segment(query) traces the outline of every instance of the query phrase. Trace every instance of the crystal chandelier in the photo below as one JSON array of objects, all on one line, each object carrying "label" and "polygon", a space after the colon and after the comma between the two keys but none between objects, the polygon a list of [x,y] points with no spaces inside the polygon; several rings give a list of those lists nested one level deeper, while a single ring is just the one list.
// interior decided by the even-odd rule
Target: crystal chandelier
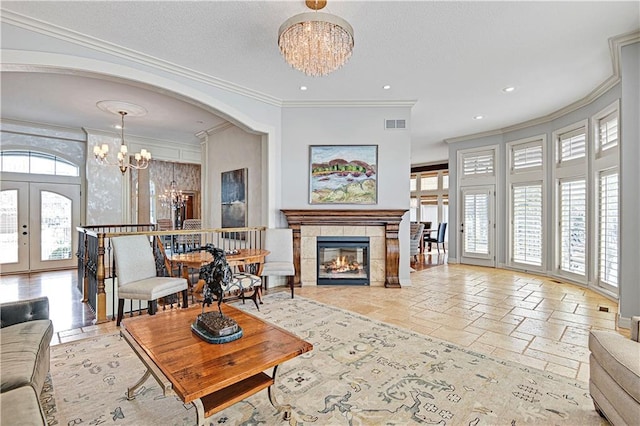
[{"label": "crystal chandelier", "polygon": [[171,207],[172,210],[175,211],[182,209],[186,204],[189,198],[189,195],[183,194],[183,191],[177,188],[177,184],[175,180],[175,164],[173,164],[172,180],[170,184],[169,188],[165,189],[164,193],[159,196],[162,207]]},{"label": "crystal chandelier", "polygon": [[340,17],[328,13],[316,12],[326,6],[326,0],[306,0],[307,7],[316,11],[303,13],[291,17],[280,26],[278,37],[278,43],[280,50],[286,61],[294,68],[310,76],[324,76],[343,66],[351,56],[354,45],[353,29],[350,24]]},{"label": "crystal chandelier", "polygon": [[134,154],[135,163],[132,163],[128,154],[128,148],[125,142],[124,135],[124,117],[130,113],[126,109],[120,108],[114,111],[113,107],[119,107],[125,104],[138,108],[134,115],[142,115],[146,114],[146,110],[138,106],[115,101],[101,101],[96,105],[103,110],[121,115],[121,143],[116,162],[112,161],[109,157],[109,148],[108,144],[96,145],[93,149],[94,156],[99,164],[112,165],[118,166],[123,176],[129,168],[138,169],[144,169],[148,167],[151,156],[150,152],[145,149],[141,149],[139,153]]}]

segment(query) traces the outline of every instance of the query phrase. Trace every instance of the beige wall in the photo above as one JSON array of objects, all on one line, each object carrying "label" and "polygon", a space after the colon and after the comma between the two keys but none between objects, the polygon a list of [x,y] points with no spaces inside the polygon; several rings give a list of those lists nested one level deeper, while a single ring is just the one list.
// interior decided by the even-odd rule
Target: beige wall
[{"label": "beige wall", "polygon": [[[170,206],[163,207],[158,197],[163,194],[165,190],[170,188],[171,182],[175,179],[178,189],[188,193],[192,193],[196,194],[194,202],[194,218],[201,218],[200,198],[201,186],[201,166],[197,164],[189,164],[152,160],[149,169],[149,179],[153,183],[155,188],[156,216],[159,219],[171,219],[171,213]],[[135,188],[135,179],[132,186]]]},{"label": "beige wall", "polygon": [[203,211],[204,224],[209,227],[221,227],[221,173],[238,169],[247,168],[248,189],[247,196],[247,226],[261,226],[265,224],[262,217],[263,187],[267,184],[262,181],[262,137],[245,131],[235,126],[230,126],[212,135],[208,135],[204,152],[203,168],[206,168],[207,193],[203,197],[203,203],[208,204],[204,206]]}]

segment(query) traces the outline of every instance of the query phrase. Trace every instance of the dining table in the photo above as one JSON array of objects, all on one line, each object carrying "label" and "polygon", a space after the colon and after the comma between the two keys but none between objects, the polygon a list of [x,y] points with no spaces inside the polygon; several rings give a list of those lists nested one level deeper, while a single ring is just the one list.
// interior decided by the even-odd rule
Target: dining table
[{"label": "dining table", "polygon": [[[226,250],[225,255],[227,262],[232,269],[236,267],[239,272],[244,272],[248,265],[255,265],[255,269],[250,272],[255,275],[261,276],[263,266],[266,256],[270,254],[270,251],[263,249],[245,248],[240,249]],[[193,252],[177,253],[172,255],[169,259],[173,267],[180,268],[183,277],[189,281],[188,268],[194,268],[199,270],[201,266],[205,265],[213,261],[213,256],[209,253],[205,251],[191,251]],[[204,280],[199,279],[195,286],[190,281],[190,286],[192,289],[192,293],[200,292],[204,286]]]}]

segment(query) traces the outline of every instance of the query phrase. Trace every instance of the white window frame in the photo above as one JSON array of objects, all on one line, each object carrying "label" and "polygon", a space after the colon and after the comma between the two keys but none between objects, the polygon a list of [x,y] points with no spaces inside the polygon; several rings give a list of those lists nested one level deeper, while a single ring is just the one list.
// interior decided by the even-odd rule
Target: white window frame
[{"label": "white window frame", "polygon": [[[500,195],[496,192],[497,182],[501,181],[502,170],[500,145],[493,144],[474,148],[462,149],[457,151],[456,163],[458,172],[457,177],[457,202],[455,214],[457,219],[457,229],[448,226],[448,232],[455,233],[459,252],[459,258],[462,263],[474,264],[491,267],[496,267],[497,263],[496,256],[500,249],[501,242],[496,240],[497,231],[495,226],[505,220],[496,206],[500,204]],[[490,188],[490,234],[489,238],[490,252],[484,259],[475,259],[465,256],[463,246],[463,234],[460,230],[464,208],[461,195],[466,191],[472,191],[478,188]],[[463,166],[465,158],[488,154],[493,158],[493,173],[474,174],[466,176],[463,173]]]},{"label": "white window frame", "polygon": [[[539,171],[543,171],[545,162],[545,155],[546,135],[542,135],[540,136],[507,143],[508,157],[509,162],[508,167],[510,174],[519,174]],[[541,158],[540,164],[529,165],[520,168],[516,168],[515,159],[515,153],[519,150],[532,148],[536,148],[540,146]]]},{"label": "white window frame", "polygon": [[[2,159],[2,164],[0,164],[0,172],[5,173],[11,173],[29,175],[37,175],[63,177],[78,178],[81,176],[80,166],[69,160],[59,155],[41,151],[20,149],[8,149],[0,151]],[[22,171],[15,171],[3,170],[3,166],[5,156],[19,156],[26,159],[28,170]],[[33,166],[33,158],[40,158],[52,164],[53,169],[53,173],[46,172],[44,173],[38,170],[32,170]],[[58,173],[58,166],[61,165],[75,169],[75,174]]]},{"label": "white window frame", "polygon": [[[554,131],[552,135],[554,150],[554,161],[557,168],[561,168],[572,167],[578,165],[586,164],[589,153],[589,131],[588,120],[585,119],[579,122]],[[561,155],[561,148],[562,150],[561,141],[563,136],[570,134],[577,134],[585,132],[585,155],[578,158],[567,160],[562,160]]]},{"label": "white window frame", "polygon": [[[547,155],[547,136],[543,134],[506,143],[507,158],[506,169],[508,170],[506,191],[507,203],[507,221],[508,225],[506,234],[507,240],[504,245],[507,247],[507,265],[512,268],[523,270],[538,271],[538,272],[546,270],[547,264],[547,249],[548,245],[545,231],[547,228],[547,207],[546,203],[547,197],[546,173]],[[542,229],[541,239],[542,243],[541,250],[541,264],[539,265],[514,261],[514,243],[515,239],[513,197],[513,186],[532,185],[538,184],[542,186],[542,215],[541,219]],[[514,152],[519,149],[532,147],[540,146],[542,150],[542,164],[538,166],[529,167],[518,169],[514,169]]]},{"label": "white window frame", "polygon": [[[552,258],[554,263],[551,269],[554,275],[570,280],[583,285],[588,285],[593,272],[591,267],[592,263],[591,258],[592,236],[593,234],[591,221],[592,213],[592,194],[590,182],[588,178],[588,162],[591,150],[591,137],[588,118],[556,130],[552,132],[553,158],[553,176],[552,195],[554,216],[552,230],[555,242],[550,248],[553,252]],[[562,252],[561,248],[562,236],[560,223],[561,219],[561,205],[560,183],[566,180],[586,179],[586,236],[587,240],[585,257],[585,276],[563,270],[561,266],[561,258]],[[559,162],[559,137],[583,128],[585,132],[586,153],[584,157],[563,162]]]},{"label": "white window frame", "polygon": [[[593,218],[592,234],[590,240],[590,246],[594,248],[590,257],[592,284],[595,288],[609,295],[618,298],[620,282],[614,286],[600,280],[600,186],[600,177],[602,173],[618,172],[618,179],[619,191],[621,182],[619,169],[620,161],[620,147],[623,142],[623,136],[621,132],[620,101],[616,100],[595,114],[591,118],[593,139],[589,147],[592,153],[591,158],[592,170],[591,189],[589,193],[592,200],[590,213]],[[599,133],[599,124],[602,119],[613,113],[617,114],[618,120],[618,140],[617,145],[604,151],[600,151]],[[621,229],[618,227],[618,256],[620,248]],[[619,209],[622,201],[618,192]],[[619,216],[617,225],[620,225]]]},{"label": "white window frame", "polygon": [[[478,148],[461,151],[459,151],[458,160],[458,177],[460,186],[496,184],[497,171],[498,147],[496,146]],[[472,157],[483,156],[488,154],[492,159],[492,171],[489,173],[476,173],[469,175],[464,175],[464,164],[466,159]]]},{"label": "white window frame", "polygon": [[[620,242],[620,222],[619,218],[620,204],[620,175],[618,167],[600,171],[596,173],[597,190],[596,207],[597,211],[596,220],[596,239],[594,262],[594,280],[597,286],[616,294],[618,293],[619,284]],[[618,188],[617,201],[618,205],[617,230],[617,246],[616,250],[617,262],[618,267],[616,271],[618,281],[614,284],[602,280],[601,277],[602,244],[601,240],[602,236],[601,215],[601,178],[604,176],[610,176],[614,174],[618,176]]]},{"label": "white window frame", "polygon": [[[605,157],[614,157],[619,163],[619,149],[621,142],[621,136],[620,131],[621,127],[620,110],[620,104],[619,100],[617,100],[597,113],[591,118],[593,139],[593,151],[595,154],[595,160]],[[603,150],[599,140],[600,138],[600,121],[614,114],[617,116],[618,126],[618,131],[617,144],[610,148]]]},{"label": "white window frame", "polygon": [[[590,238],[591,230],[589,216],[589,182],[584,175],[562,179],[557,180],[558,194],[556,209],[558,213],[557,219],[558,219],[556,230],[557,249],[556,270],[559,275],[568,277],[576,281],[587,284],[589,279],[590,251]],[[584,274],[582,274],[568,270],[562,268],[562,213],[563,204],[562,201],[561,187],[563,183],[579,182],[583,180],[585,189],[584,198],[585,198],[584,217],[584,231],[585,235],[584,248]]]}]

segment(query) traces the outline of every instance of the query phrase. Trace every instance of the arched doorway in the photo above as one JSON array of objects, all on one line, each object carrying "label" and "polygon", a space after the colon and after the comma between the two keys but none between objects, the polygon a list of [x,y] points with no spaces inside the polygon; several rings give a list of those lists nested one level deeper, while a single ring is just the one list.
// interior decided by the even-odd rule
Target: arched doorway
[{"label": "arched doorway", "polygon": [[77,234],[74,229],[80,225],[80,187],[79,166],[54,155],[33,151],[11,151],[7,150],[0,153],[0,168],[2,175],[0,198],[0,213],[2,217],[0,229],[0,265],[2,273],[32,272],[33,271],[72,268],[76,266]]},{"label": "arched doorway", "polygon": [[[147,90],[188,103],[220,117],[239,129],[262,138],[260,149],[264,166],[260,175],[261,192],[259,213],[260,222],[268,226],[273,226],[281,222],[280,212],[276,207],[278,203],[278,190],[281,179],[279,166],[281,138],[279,127],[281,123],[280,106],[262,98],[248,95],[241,91],[236,91],[213,80],[208,80],[204,86],[201,81],[194,80],[187,74],[168,77],[163,69],[152,66],[148,70],[143,70],[131,64],[111,63],[108,59],[87,61],[82,61],[73,55],[16,50],[6,52],[2,59],[6,59],[3,70],[15,73],[44,73],[69,75],[126,84]],[[210,171],[203,163],[201,201],[203,225],[218,211],[213,206],[213,195],[208,188],[217,176],[218,171]],[[114,185],[109,194],[111,199],[116,198],[114,206],[123,207],[120,211],[130,212],[130,192],[135,189],[128,186],[122,190]],[[211,156],[206,151],[211,151],[208,141],[210,134],[224,128],[224,125],[204,130],[196,134],[200,141],[203,159]],[[166,150],[153,147],[153,159],[173,161],[179,158],[169,155],[163,155]],[[83,196],[88,205],[91,190],[89,186]],[[88,224],[99,223],[84,212]],[[92,170],[87,169],[87,177],[92,177]],[[88,167],[91,159],[87,159]]]}]

